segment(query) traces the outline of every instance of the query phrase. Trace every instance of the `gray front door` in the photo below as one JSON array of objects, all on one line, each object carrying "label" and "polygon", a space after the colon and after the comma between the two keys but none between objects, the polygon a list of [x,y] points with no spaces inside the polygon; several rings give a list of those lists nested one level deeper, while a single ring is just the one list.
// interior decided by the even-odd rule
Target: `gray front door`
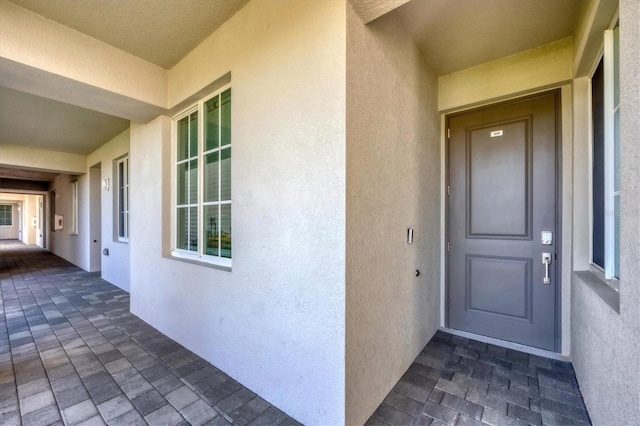
[{"label": "gray front door", "polygon": [[[556,225],[556,164],[558,91],[449,116],[447,121],[450,133],[449,150],[449,212],[448,229],[449,242],[448,271],[448,326],[452,328],[549,350],[556,350],[556,308],[557,266],[556,251],[558,236]],[[545,252],[550,255],[551,263],[547,266],[541,261]],[[543,235],[552,239],[543,243]]]}]

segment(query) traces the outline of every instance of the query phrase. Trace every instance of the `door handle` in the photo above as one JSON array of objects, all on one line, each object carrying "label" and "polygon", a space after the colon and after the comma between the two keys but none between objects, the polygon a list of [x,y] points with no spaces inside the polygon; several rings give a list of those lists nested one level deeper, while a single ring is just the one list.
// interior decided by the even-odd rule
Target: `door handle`
[{"label": "door handle", "polygon": [[550,271],[551,257],[551,253],[542,253],[542,264],[544,264],[545,268],[545,272],[543,280],[543,284],[548,285],[550,285]]}]

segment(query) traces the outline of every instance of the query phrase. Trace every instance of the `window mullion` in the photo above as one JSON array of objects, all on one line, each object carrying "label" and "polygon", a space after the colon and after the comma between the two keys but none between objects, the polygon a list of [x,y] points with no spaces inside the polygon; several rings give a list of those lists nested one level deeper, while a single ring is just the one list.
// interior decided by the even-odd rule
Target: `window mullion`
[{"label": "window mullion", "polygon": [[124,210],[124,227],[123,234],[124,232],[124,237],[128,242],[129,234],[129,229],[128,224],[129,220],[129,158],[127,157],[124,161],[124,192],[123,196]]},{"label": "window mullion", "polygon": [[218,194],[217,215],[218,219],[218,223],[217,248],[217,256],[221,258],[221,247],[222,235],[221,228],[222,224],[221,207],[222,196],[221,192],[222,182],[222,142],[223,144],[222,135],[222,97],[220,93],[218,96],[219,101],[218,118],[218,142],[219,140],[218,149],[218,160],[218,189],[217,187]]},{"label": "window mullion", "polygon": [[204,169],[205,165],[204,156],[205,147],[204,132],[205,121],[204,106],[204,102],[199,102],[198,107],[198,178],[198,199],[197,203],[198,221],[198,227],[197,231],[199,244],[198,245],[198,256],[200,257],[204,255],[206,242],[203,233],[201,232],[204,227],[204,209],[203,205],[204,199]]},{"label": "window mullion", "polygon": [[191,195],[194,182],[192,182],[191,164],[194,158],[191,155],[191,116],[192,112],[189,116],[188,126],[189,144],[189,151],[187,155],[188,160],[187,167],[188,172],[187,175],[187,182],[189,182],[188,187],[189,190],[187,198],[187,205],[189,206],[187,209],[187,252],[191,252],[191,241],[193,241],[193,235],[191,235],[192,229],[193,229],[191,221],[191,210],[193,207],[193,200],[191,199]]},{"label": "window mullion", "polygon": [[129,224],[130,204],[129,205],[130,198],[130,185],[129,181],[130,171],[129,165],[130,166],[129,158],[127,156],[126,163],[126,185],[127,183],[126,190],[126,225],[125,229],[127,241],[129,238]]}]

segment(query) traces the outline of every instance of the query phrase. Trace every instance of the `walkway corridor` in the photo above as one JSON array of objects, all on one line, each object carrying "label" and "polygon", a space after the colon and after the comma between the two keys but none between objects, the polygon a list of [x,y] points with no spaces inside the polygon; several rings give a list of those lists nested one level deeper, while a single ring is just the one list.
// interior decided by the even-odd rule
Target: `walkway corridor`
[{"label": "walkway corridor", "polygon": [[0,241],[0,425],[114,425],[231,425],[294,425],[298,423],[213,366],[145,323],[129,312],[129,294],[100,279],[99,274],[88,273],[46,251],[14,241]]},{"label": "walkway corridor", "polygon": [[[48,425],[52,424],[83,425],[203,425],[297,425],[294,420],[213,366],[162,334],[129,312],[129,294],[98,278],[99,274],[88,273],[45,251],[16,242],[0,241],[0,425]],[[571,364],[539,357],[438,332],[369,420],[367,425],[561,425],[590,423]]]}]

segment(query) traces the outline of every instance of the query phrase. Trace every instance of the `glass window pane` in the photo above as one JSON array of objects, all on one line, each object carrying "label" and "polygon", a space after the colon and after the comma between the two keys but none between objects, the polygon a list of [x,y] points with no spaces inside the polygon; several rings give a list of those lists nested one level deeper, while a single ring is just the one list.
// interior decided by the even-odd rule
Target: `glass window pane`
[{"label": "glass window pane", "polygon": [[119,214],[119,231],[118,236],[120,237],[124,237],[125,235],[125,221],[124,219],[125,213],[121,211]]},{"label": "glass window pane", "polygon": [[123,160],[118,163],[118,226],[118,237],[125,237],[125,201],[126,196],[125,179],[125,161]]},{"label": "glass window pane", "polygon": [[614,191],[619,191],[620,185],[620,110],[618,109],[614,115]]},{"label": "glass window pane", "polygon": [[614,196],[615,231],[615,241],[614,264],[614,275],[620,279],[620,195]]},{"label": "glass window pane", "polygon": [[221,195],[220,197],[222,201],[231,200],[231,148],[228,148],[221,151],[221,174],[220,178],[221,190]]},{"label": "glass window pane", "polygon": [[230,258],[232,257],[232,244],[231,221],[231,205],[225,204],[221,205],[220,226],[220,235],[221,257]]},{"label": "glass window pane", "polygon": [[197,113],[190,114],[190,135],[189,137],[190,141],[189,145],[190,145],[189,153],[190,157],[195,157],[198,153],[198,120]]},{"label": "glass window pane", "polygon": [[604,159],[605,146],[604,139],[604,76],[603,71],[604,65],[602,60],[601,60],[592,78],[592,113],[593,121],[592,182],[593,217],[592,232],[592,261],[604,269],[605,225],[605,195],[604,184],[605,180]]},{"label": "glass window pane", "polygon": [[226,91],[221,94],[221,146],[227,145],[231,143],[231,89],[227,89]]},{"label": "glass window pane", "polygon": [[219,185],[219,164],[218,160],[219,156],[219,152],[215,152],[205,156],[204,177],[204,202],[218,201]]},{"label": "glass window pane", "polygon": [[188,249],[188,225],[187,208],[177,208],[176,239],[176,248],[181,249]]},{"label": "glass window pane", "polygon": [[219,97],[217,96],[205,103],[205,151],[206,151],[219,147]]},{"label": "glass window pane", "polygon": [[177,157],[178,161],[182,160],[187,158],[188,154],[188,116],[178,122],[178,148]]},{"label": "glass window pane", "polygon": [[198,224],[197,211],[197,207],[190,207],[189,210],[189,237],[188,235],[189,241],[189,251],[198,251]]},{"label": "glass window pane", "polygon": [[0,226],[12,226],[12,205],[0,205]]},{"label": "glass window pane", "polygon": [[194,204],[198,202],[198,164],[197,160],[193,160],[189,162],[189,179],[190,177],[189,186],[189,195],[188,204]]},{"label": "glass window pane", "polygon": [[219,216],[218,211],[219,207],[217,204],[212,206],[205,206],[203,212],[203,234],[206,242],[205,251],[205,255],[219,256]]},{"label": "glass window pane", "polygon": [[182,163],[177,166],[177,205],[183,205],[188,203],[187,195],[188,191],[188,163]]}]

